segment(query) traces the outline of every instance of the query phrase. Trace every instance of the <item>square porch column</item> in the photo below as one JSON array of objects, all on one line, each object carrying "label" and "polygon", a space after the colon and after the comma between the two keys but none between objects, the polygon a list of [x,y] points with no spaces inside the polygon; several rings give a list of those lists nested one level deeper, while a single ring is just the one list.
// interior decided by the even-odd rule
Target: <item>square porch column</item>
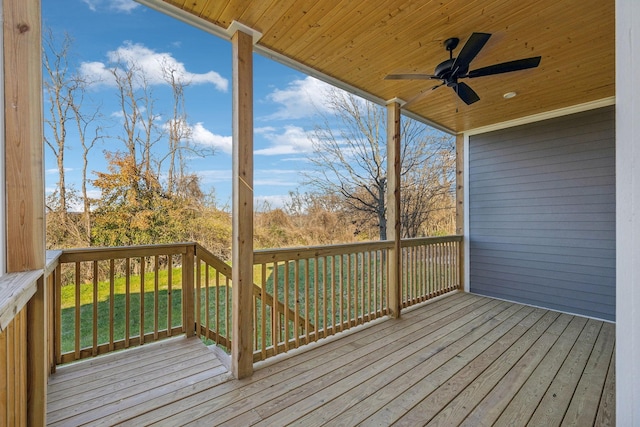
[{"label": "square porch column", "polygon": [[402,275],[401,264],[401,231],[400,206],[401,152],[401,106],[399,100],[393,99],[387,103],[387,225],[387,239],[393,240],[393,249],[389,252],[388,267],[388,277],[387,284],[389,292],[388,306],[392,317],[399,318],[402,306],[401,295],[401,279]]},{"label": "square porch column", "polygon": [[250,376],[253,371],[253,247],[253,63],[252,59],[253,49],[252,35],[237,29],[232,36],[233,74],[233,107],[232,200],[232,331],[231,366],[233,375],[238,379]]}]

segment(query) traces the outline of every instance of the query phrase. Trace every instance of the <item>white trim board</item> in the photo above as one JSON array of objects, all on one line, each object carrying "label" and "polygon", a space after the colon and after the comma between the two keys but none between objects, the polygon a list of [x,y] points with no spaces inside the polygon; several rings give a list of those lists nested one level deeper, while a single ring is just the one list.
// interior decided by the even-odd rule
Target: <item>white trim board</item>
[{"label": "white trim board", "polygon": [[640,426],[640,340],[640,289],[638,285],[640,278],[640,196],[640,146],[639,142],[640,126],[639,116],[640,108],[640,83],[637,76],[640,71],[640,59],[637,53],[640,47],[640,2],[636,0],[616,0],[616,92],[619,108],[616,108],[616,369],[616,423],[620,426]]},{"label": "white trim board", "polygon": [[464,212],[463,235],[464,263],[464,292],[470,292],[470,241],[469,237],[470,229],[469,222],[470,214],[469,191],[469,141],[470,139],[468,134],[464,134],[463,151],[463,208]]},{"label": "white trim board", "polygon": [[563,108],[549,111],[528,116],[495,124],[473,129],[463,132],[465,137],[518,126],[531,123],[538,122],[544,120],[568,115],[585,111],[591,110],[608,106],[615,105],[616,101],[616,97],[609,97],[598,100]]}]

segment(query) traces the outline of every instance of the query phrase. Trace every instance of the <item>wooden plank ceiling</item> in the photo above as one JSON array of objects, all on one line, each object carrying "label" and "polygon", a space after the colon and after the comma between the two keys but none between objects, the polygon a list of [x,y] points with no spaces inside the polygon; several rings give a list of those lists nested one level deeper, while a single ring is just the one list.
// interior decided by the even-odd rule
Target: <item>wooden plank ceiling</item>
[{"label": "wooden plank ceiling", "polygon": [[[435,84],[430,80],[388,81],[383,77],[390,73],[432,73],[436,65],[449,57],[442,44],[449,37],[461,38],[454,57],[472,32],[486,32],[494,34],[470,66],[473,69],[501,62],[540,55],[542,59],[539,68],[507,74],[465,80],[482,99],[469,107],[460,101],[450,88],[442,87],[409,106],[410,111],[455,132],[460,132],[526,116],[615,96],[615,43],[614,0],[450,0],[446,1],[378,0],[357,1],[351,0],[162,0],[225,29],[235,20],[262,33],[259,45],[383,100],[396,98],[407,100]],[[504,99],[502,94],[512,91],[518,93],[514,99]]]}]

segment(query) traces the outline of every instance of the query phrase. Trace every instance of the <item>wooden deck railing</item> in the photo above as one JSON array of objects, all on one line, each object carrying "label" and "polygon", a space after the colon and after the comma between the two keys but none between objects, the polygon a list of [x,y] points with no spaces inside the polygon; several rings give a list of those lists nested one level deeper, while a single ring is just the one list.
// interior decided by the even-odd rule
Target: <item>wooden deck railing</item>
[{"label": "wooden deck railing", "polygon": [[134,346],[186,332],[183,306],[188,304],[188,293],[184,293],[184,285],[189,283],[188,273],[194,268],[184,268],[186,258],[193,253],[193,244],[175,244],[109,248],[95,248],[64,250],[60,257],[55,282],[57,321],[55,335],[58,364]]},{"label": "wooden deck railing", "polygon": [[405,308],[457,289],[461,288],[461,264],[462,236],[437,237],[408,239],[401,240],[402,251],[402,280],[401,295],[402,307]]},{"label": "wooden deck railing", "polygon": [[[51,316],[54,359],[57,364],[64,363],[158,340],[178,334],[196,335],[230,352],[231,346],[231,320],[232,268],[196,243],[110,248],[96,248],[64,250],[47,278],[53,289],[53,310]],[[253,312],[254,316],[254,361],[262,360],[346,330],[388,314],[389,289],[387,285],[389,252],[393,247],[391,240],[338,245],[255,251],[254,258]],[[460,267],[461,235],[435,238],[408,239],[402,242],[402,276],[401,299],[404,308],[460,287]]]},{"label": "wooden deck railing", "polygon": [[254,255],[255,277],[259,277],[259,287],[289,309],[274,317],[267,307],[257,304],[254,308],[255,333],[254,348],[254,360],[260,360],[334,334],[387,314],[387,289],[386,284],[388,251],[393,245],[389,241],[338,245],[256,251]]}]

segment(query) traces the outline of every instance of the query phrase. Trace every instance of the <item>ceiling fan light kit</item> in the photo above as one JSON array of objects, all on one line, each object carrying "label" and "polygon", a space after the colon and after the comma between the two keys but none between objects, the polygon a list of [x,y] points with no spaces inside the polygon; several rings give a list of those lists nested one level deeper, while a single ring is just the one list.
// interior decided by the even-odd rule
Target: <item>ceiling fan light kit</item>
[{"label": "ceiling fan light kit", "polygon": [[[433,74],[389,74],[384,78],[390,80],[402,80],[421,79],[440,80],[441,83],[411,99],[407,104],[414,102],[441,86],[451,87],[462,101],[470,105],[480,100],[479,96],[470,86],[463,82],[459,82],[459,79],[468,78],[475,78],[523,70],[537,67],[541,60],[540,56],[505,62],[469,71],[470,64],[475,58],[485,45],[492,35],[488,33],[477,33],[473,32],[456,57],[453,57],[453,51],[459,44],[459,38],[449,38],[442,43],[449,54],[449,58],[436,66]],[[517,93],[509,92],[504,95],[505,99],[513,98]]]}]

